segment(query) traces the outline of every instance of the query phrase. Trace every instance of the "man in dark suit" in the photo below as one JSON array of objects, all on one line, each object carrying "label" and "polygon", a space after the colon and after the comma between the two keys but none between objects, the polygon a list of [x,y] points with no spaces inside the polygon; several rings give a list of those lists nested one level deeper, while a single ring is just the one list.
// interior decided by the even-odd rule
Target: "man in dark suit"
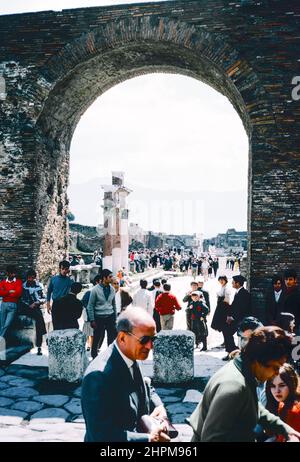
[{"label": "man in dark suit", "polygon": [[278,318],[280,313],[284,311],[285,291],[283,281],[281,275],[275,275],[272,279],[272,289],[267,293],[266,300],[266,319],[267,325],[278,325]]},{"label": "man in dark suit", "polygon": [[295,329],[296,335],[300,335],[300,291],[298,285],[298,277],[297,272],[293,269],[288,269],[284,271],[284,280],[286,288],[286,295],[284,303],[284,312],[290,313],[295,316]]},{"label": "man in dark suit", "polygon": [[237,275],[232,277],[232,285],[236,292],[233,301],[228,310],[228,314],[222,331],[224,336],[225,348],[228,354],[223,358],[224,361],[230,359],[230,353],[237,348],[235,344],[233,336],[237,329],[238,325],[243,319],[251,314],[251,302],[250,293],[242,286],[246,280],[242,275]]},{"label": "man in dark suit", "polygon": [[77,295],[81,292],[82,288],[81,283],[73,282],[70,289],[70,293],[54,301],[52,307],[52,312],[53,330],[66,329],[79,329],[78,319],[80,318],[82,314],[83,306],[81,301],[77,299]]},{"label": "man in dark suit", "polygon": [[158,296],[163,293],[161,283],[159,279],[154,279],[153,282],[153,289],[151,288],[147,290],[153,291],[152,292],[152,300],[154,308],[153,313],[153,318],[155,322],[156,326],[156,331],[159,332],[160,332],[161,328],[160,316],[158,311],[155,308],[155,302]]},{"label": "man in dark suit", "polygon": [[161,424],[149,433],[139,433],[138,423],[142,415],[150,414],[162,419],[166,418],[166,412],[160,399],[147,381],[143,380],[139,366],[136,360],[145,360],[152,348],[156,332],[154,319],[144,310],[137,307],[127,309],[120,314],[117,323],[117,339],[89,365],[84,377],[82,387],[82,408],[86,426],[85,442],[92,442],[165,442],[171,440],[165,432],[165,425]]}]

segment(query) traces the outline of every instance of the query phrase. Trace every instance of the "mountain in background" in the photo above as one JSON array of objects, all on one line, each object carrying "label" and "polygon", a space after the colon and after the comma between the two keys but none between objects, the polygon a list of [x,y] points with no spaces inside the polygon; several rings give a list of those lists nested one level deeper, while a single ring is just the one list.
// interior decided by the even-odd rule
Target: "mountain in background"
[{"label": "mountain in background", "polygon": [[[129,222],[136,223],[146,231],[163,232],[170,234],[184,234],[203,233],[205,238],[210,238],[227,231],[228,228],[234,228],[238,231],[243,231],[247,229],[247,191],[196,191],[186,192],[170,190],[155,190],[144,188],[139,185],[125,185],[133,191],[128,197]],[[102,184],[110,184],[110,179],[100,177],[81,184],[71,184],[68,189],[69,203],[69,208],[75,216],[75,222],[83,225],[96,226],[103,223],[103,195]]]}]

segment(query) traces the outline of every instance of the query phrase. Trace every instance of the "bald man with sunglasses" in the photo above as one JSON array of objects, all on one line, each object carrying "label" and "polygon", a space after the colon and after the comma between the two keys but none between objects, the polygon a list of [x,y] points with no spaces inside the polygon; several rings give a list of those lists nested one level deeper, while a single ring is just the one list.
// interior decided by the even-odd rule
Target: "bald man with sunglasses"
[{"label": "bald man with sunglasses", "polygon": [[92,361],[86,371],[82,386],[82,408],[86,426],[85,442],[166,442],[171,440],[165,432],[166,426],[162,423],[149,433],[139,432],[139,423],[141,416],[149,414],[160,419],[166,418],[166,411],[159,397],[150,385],[149,379],[143,379],[137,360],[146,360],[153,345],[156,333],[156,326],[152,317],[143,308],[131,307],[121,313],[117,322],[117,337],[113,344]]}]

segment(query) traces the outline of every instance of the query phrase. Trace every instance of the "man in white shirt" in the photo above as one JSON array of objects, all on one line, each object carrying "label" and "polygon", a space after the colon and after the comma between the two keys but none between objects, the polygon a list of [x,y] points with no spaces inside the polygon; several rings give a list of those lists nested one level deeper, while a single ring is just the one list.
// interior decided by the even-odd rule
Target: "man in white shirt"
[{"label": "man in white shirt", "polygon": [[156,333],[154,320],[143,310],[137,307],[132,307],[122,312],[117,321],[117,329],[118,333],[116,341],[105,351],[100,354],[89,366],[86,371],[82,386],[82,408],[86,426],[85,442],[169,442],[170,438],[165,432],[166,424],[162,422],[148,433],[139,430],[139,423],[142,416],[149,415],[163,421],[167,416],[163,404],[159,397],[150,386],[149,382],[143,379],[137,360],[146,360],[153,345]]},{"label": "man in white shirt", "polygon": [[133,297],[133,300],[132,305],[134,306],[138,306],[142,308],[150,314],[150,316],[153,316],[153,312],[154,306],[151,293],[147,289],[147,281],[142,279],[141,281],[140,279],[140,288]]}]

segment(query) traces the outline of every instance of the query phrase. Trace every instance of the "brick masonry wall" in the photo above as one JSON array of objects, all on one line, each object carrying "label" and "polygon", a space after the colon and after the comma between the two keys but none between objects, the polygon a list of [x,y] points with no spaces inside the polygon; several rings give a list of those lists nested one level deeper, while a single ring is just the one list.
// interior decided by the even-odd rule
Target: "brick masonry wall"
[{"label": "brick masonry wall", "polygon": [[292,265],[300,270],[300,207],[299,154],[300,102],[292,98],[292,79],[299,74],[300,9],[298,1],[264,0],[242,0],[236,1],[204,0],[176,1],[89,8],[4,16],[0,17],[0,84],[5,85],[5,98],[1,93],[0,128],[0,268],[8,262],[16,262],[23,270],[30,266],[37,266],[42,276],[49,274],[68,250],[66,211],[68,202],[66,193],[69,169],[69,148],[73,133],[80,117],[94,100],[112,86],[131,77],[151,72],[177,72],[204,81],[228,97],[241,117],[249,137],[249,199],[248,216],[249,248],[248,271],[252,294],[259,312],[263,293],[273,273]]}]

